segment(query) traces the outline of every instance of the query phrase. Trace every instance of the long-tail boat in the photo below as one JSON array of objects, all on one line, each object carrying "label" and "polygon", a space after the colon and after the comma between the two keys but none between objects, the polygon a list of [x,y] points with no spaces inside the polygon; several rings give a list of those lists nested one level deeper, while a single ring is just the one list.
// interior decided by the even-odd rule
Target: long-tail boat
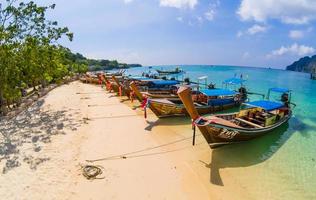
[{"label": "long-tail boat", "polygon": [[[200,114],[205,114],[223,110],[234,107],[235,106],[239,106],[241,102],[246,101],[240,93],[233,91],[225,89],[206,89],[199,91],[193,91],[195,92],[192,98],[197,109]],[[161,118],[175,116],[180,116],[189,115],[185,107],[181,101],[178,96],[174,96],[166,95],[166,98],[151,98],[140,92],[137,87],[135,83],[132,82],[130,86],[136,95],[137,99],[142,102],[146,113],[146,108],[149,107],[157,117]],[[190,86],[185,86],[188,88]]]},{"label": "long-tail boat", "polygon": [[139,101],[143,101],[143,96],[149,97],[152,98],[177,98],[178,100],[178,95],[176,94],[177,88],[173,86],[180,84],[178,83],[180,82],[176,81],[149,79],[140,80],[130,79],[132,80],[129,84],[129,88],[135,93]]},{"label": "long-tail boat", "polygon": [[281,102],[278,102],[267,100],[248,102],[243,104],[240,111],[238,112],[227,114],[216,114],[206,118],[201,116],[192,100],[190,88],[182,87],[178,90],[178,94],[185,107],[193,121],[194,125],[198,127],[200,131],[207,141],[212,149],[219,146],[253,139],[270,132],[286,123],[292,117],[291,102],[291,90],[280,88],[270,88],[268,94],[268,100],[271,92],[275,92],[282,93]]},{"label": "long-tail boat", "polygon": [[131,91],[130,87],[127,87],[125,83],[126,80],[122,79],[120,82],[119,80],[116,76],[112,75],[112,79],[118,87],[118,91],[117,91],[119,95],[120,96],[124,95],[130,97],[131,93]]},{"label": "long-tail boat", "polygon": [[87,73],[85,74],[81,77],[79,79],[81,82],[86,83],[95,84],[99,84],[100,82],[100,77],[101,73],[97,74]]},{"label": "long-tail boat", "polygon": [[[241,99],[240,93],[233,91],[225,89],[205,89],[200,91],[196,91],[192,98],[192,101],[197,110],[201,114],[207,114],[228,109],[240,105],[240,103],[244,101],[244,99]],[[186,108],[183,104],[181,100],[177,98],[178,99],[147,99],[147,106],[154,112],[157,117],[161,118],[175,116],[181,116],[188,115]]]},{"label": "long-tail boat", "polygon": [[157,70],[159,69],[156,70],[160,76],[161,75],[176,74],[183,73],[184,71],[178,67],[177,67],[173,70]]}]

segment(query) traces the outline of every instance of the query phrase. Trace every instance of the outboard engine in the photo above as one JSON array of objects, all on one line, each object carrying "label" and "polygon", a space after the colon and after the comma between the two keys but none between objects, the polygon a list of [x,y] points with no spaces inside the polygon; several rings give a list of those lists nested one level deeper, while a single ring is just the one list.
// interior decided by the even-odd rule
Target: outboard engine
[{"label": "outboard engine", "polygon": [[281,100],[287,108],[288,106],[289,108],[289,97],[288,93],[283,93],[281,96]]},{"label": "outboard engine", "polygon": [[238,92],[240,93],[241,97],[242,100],[246,100],[247,98],[247,89],[246,88],[242,86],[242,87],[239,88]]},{"label": "outboard engine", "polygon": [[210,84],[209,83],[207,87],[209,88],[207,89],[215,89],[215,84],[211,83]]},{"label": "outboard engine", "polygon": [[190,84],[190,79],[188,77],[184,79],[184,83],[188,85]]}]

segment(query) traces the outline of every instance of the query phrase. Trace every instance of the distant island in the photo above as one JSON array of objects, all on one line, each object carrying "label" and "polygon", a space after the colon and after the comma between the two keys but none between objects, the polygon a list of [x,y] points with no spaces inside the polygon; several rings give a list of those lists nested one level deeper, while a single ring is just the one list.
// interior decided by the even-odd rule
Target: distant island
[{"label": "distant island", "polygon": [[310,57],[308,56],[302,58],[297,61],[296,61],[292,64],[286,67],[286,70],[293,71],[309,73],[312,73],[313,69],[315,69],[316,67],[316,55]]},{"label": "distant island", "polygon": [[76,63],[80,63],[84,64],[88,66],[88,71],[99,71],[104,70],[121,69],[125,69],[135,67],[142,67],[142,65],[140,64],[134,64],[120,63],[116,60],[98,59],[91,59],[87,58],[81,54],[79,53],[72,53],[68,48],[68,53],[67,57],[71,60]]}]

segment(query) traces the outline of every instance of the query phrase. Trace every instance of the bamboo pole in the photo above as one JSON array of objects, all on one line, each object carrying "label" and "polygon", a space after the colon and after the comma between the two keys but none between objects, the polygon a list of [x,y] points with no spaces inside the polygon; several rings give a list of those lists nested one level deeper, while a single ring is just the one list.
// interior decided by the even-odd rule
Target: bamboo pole
[{"label": "bamboo pole", "polygon": [[[196,108],[195,107],[192,99],[191,90],[189,87],[185,87],[183,86],[181,87],[180,87],[177,93],[183,103],[193,122],[199,118],[200,116]],[[210,143],[214,143],[214,140],[209,132],[209,129],[205,126],[198,126],[199,129],[202,134],[209,144]]]},{"label": "bamboo pole", "polygon": [[134,92],[137,98],[140,102],[143,102],[143,97],[139,90],[138,89],[138,88],[134,81],[133,81],[130,83],[130,87]]}]

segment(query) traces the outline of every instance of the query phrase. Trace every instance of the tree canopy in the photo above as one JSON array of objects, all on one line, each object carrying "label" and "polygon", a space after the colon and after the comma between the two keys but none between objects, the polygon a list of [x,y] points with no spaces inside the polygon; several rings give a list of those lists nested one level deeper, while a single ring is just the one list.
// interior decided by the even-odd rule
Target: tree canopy
[{"label": "tree canopy", "polygon": [[[5,0],[0,3],[0,107],[1,105],[0,113],[3,113],[5,106],[13,102],[17,101],[21,98],[23,89],[40,85],[45,85],[53,82],[57,82],[61,80],[66,76],[70,76],[76,73],[81,73],[87,71],[87,62],[74,59],[73,55],[70,50],[58,44],[58,41],[63,37],[67,37],[71,42],[73,38],[73,33],[66,27],[59,27],[57,21],[52,21],[46,18],[46,12],[55,8],[55,4],[47,6],[39,6],[31,0],[26,2],[19,0]],[[84,56],[76,53],[76,57]]]}]

